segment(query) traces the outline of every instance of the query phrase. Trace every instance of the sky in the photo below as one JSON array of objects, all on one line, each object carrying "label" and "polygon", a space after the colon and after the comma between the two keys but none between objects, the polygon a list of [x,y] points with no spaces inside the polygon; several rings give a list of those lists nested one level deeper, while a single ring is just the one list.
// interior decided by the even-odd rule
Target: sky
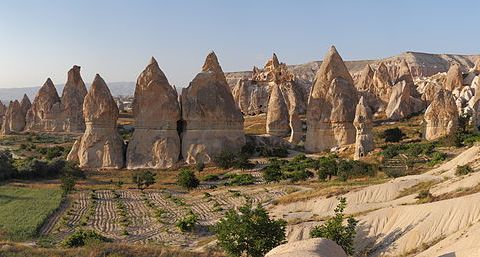
[{"label": "sky", "polygon": [[281,61],[291,65],[322,59],[330,45],[335,45],[344,60],[375,59],[391,56],[407,51],[438,53],[480,54],[480,34],[477,30],[478,13],[480,1],[414,0],[350,0],[321,1],[299,0],[294,1],[278,0],[177,0],[173,1],[133,0],[5,0],[0,2],[0,87],[18,87],[41,86],[48,76],[57,84],[65,83],[67,70],[74,64],[82,66],[82,78],[89,84],[97,72],[108,82],[134,81],[147,64],[151,56],[155,57],[172,85],[184,88],[200,70],[205,57],[211,50],[215,50],[224,71],[252,70],[253,65],[262,67],[274,51]]}]

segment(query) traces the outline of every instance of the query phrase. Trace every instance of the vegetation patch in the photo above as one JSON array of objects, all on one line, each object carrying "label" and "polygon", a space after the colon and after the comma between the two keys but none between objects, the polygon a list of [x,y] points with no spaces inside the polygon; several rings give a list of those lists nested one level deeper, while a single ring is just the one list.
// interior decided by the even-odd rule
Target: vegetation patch
[{"label": "vegetation patch", "polygon": [[48,217],[58,208],[62,200],[62,191],[57,189],[48,189],[22,188],[10,186],[0,186],[0,229],[1,233],[7,240],[22,241],[31,239],[35,237],[40,228]]}]

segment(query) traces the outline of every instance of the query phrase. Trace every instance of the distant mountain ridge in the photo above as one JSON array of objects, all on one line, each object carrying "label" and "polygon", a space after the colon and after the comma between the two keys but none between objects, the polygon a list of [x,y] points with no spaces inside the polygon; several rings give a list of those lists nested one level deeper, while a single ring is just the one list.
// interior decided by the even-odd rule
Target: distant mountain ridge
[{"label": "distant mountain ridge", "polygon": [[[35,87],[8,88],[0,88],[0,99],[4,104],[8,104],[9,100],[13,100],[17,99],[20,101],[25,93],[32,101],[40,88],[40,86]],[[109,82],[108,86],[113,96],[131,96],[134,94],[135,86],[135,82]],[[56,85],[57,91],[60,97],[62,95],[63,87],[64,89],[64,84],[59,84],[61,85]],[[91,84],[86,84],[87,88],[89,88]]]}]

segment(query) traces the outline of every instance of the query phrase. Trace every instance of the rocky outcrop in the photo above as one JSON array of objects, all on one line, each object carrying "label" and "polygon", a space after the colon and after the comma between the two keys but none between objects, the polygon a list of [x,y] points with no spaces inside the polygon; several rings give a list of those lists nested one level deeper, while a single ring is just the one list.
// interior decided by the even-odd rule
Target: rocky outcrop
[{"label": "rocky outcrop", "polygon": [[293,144],[298,144],[302,139],[304,134],[303,131],[303,127],[302,122],[299,115],[296,113],[292,113],[289,118],[290,131],[290,135],[289,142]]},{"label": "rocky outcrop", "polygon": [[369,107],[365,102],[363,97],[361,97],[356,107],[355,118],[353,123],[356,129],[356,137],[355,146],[354,159],[357,160],[365,156],[374,149],[373,133],[372,131],[373,127],[372,122],[372,115],[371,111]]},{"label": "rocky outcrop", "polygon": [[424,104],[422,100],[413,97],[410,90],[411,88],[405,81],[401,81],[393,86],[391,95],[390,100],[385,112],[388,119],[394,120],[398,120],[403,119],[409,117],[413,114],[421,112],[424,108]]},{"label": "rocky outcrop", "polygon": [[63,90],[62,97],[61,96],[62,107],[63,131],[68,132],[83,132],[85,128],[85,123],[82,111],[84,98],[87,93],[87,89],[83,80],[80,73],[81,66],[74,65],[68,72],[67,77],[67,81]]},{"label": "rocky outcrop", "polygon": [[23,131],[23,130],[25,126],[25,114],[22,109],[21,103],[16,100],[14,101],[11,101],[8,107],[3,120],[2,133],[2,134],[7,135],[13,133],[17,133]]},{"label": "rocky outcrop", "polygon": [[343,249],[333,241],[327,239],[319,238],[312,238],[304,240],[292,242],[280,245],[274,248],[265,255],[265,257],[299,257],[297,256],[306,257],[347,257],[347,255]]},{"label": "rocky outcrop", "polygon": [[38,92],[33,102],[31,107],[28,111],[26,117],[26,130],[33,131],[39,131],[54,132],[63,131],[63,123],[61,119],[62,113],[61,101],[59,96],[53,83],[49,77],[47,80]]},{"label": "rocky outcrop", "polygon": [[355,142],[355,129],[353,125],[353,121],[355,116],[355,106],[357,102],[357,92],[353,84],[353,80],[337,50],[332,46],[324,59],[315,79],[315,83],[312,88],[307,111],[307,132],[305,145],[305,149],[309,152],[316,152],[326,150],[336,146],[351,144]]},{"label": "rocky outcrop", "polygon": [[127,169],[150,168],[162,169],[172,167],[178,160],[180,153],[180,140],[177,129],[177,123],[181,118],[180,108],[176,91],[169,83],[166,77],[159,67],[157,61],[152,57],[151,61],[145,69],[139,76],[137,80],[133,104],[133,113],[135,121],[135,129],[132,138],[128,144],[127,155]]},{"label": "rocky outcrop", "polygon": [[304,114],[306,110],[306,90],[303,86],[299,85],[285,63],[280,63],[275,53],[272,58],[268,60],[263,69],[261,70],[255,67],[250,77],[246,78],[238,79],[232,87],[232,91],[235,101],[242,112],[246,115],[256,115],[262,113],[266,113],[269,99],[272,91],[275,86],[279,86],[284,96],[289,111],[294,110]]},{"label": "rocky outcrop", "polygon": [[5,106],[0,100],[0,128],[1,128],[3,123],[3,119],[7,110],[7,106]]},{"label": "rocky outcrop", "polygon": [[116,128],[116,124],[119,113],[118,108],[104,80],[97,74],[92,84],[90,89],[85,97],[83,105],[83,113],[86,124],[86,128],[84,134],[77,140],[68,156],[68,160],[78,160],[80,167],[90,169],[118,169],[124,167],[124,143]]},{"label": "rocky outcrop", "polygon": [[268,134],[275,136],[284,137],[288,134],[290,130],[289,123],[289,115],[286,103],[283,94],[280,89],[278,85],[274,85],[268,104],[267,116],[266,123],[266,130]]},{"label": "rocky outcrop", "polygon": [[184,159],[189,164],[201,162],[206,163],[210,162],[213,157],[226,150],[231,151],[239,151],[245,143],[245,135],[243,129],[243,116],[237,106],[231,93],[222,70],[216,56],[213,52],[208,55],[200,73],[197,74],[188,87],[183,89],[181,97],[182,119],[182,148],[181,152]]},{"label": "rocky outcrop", "polygon": [[31,107],[32,105],[30,100],[26,94],[24,94],[22,99],[20,103],[23,115],[24,115],[25,118],[28,111]]},{"label": "rocky outcrop", "polygon": [[449,71],[448,69],[445,85],[445,89],[450,91],[454,91],[455,89],[460,88],[463,86],[463,76],[461,71],[459,65],[453,64],[455,65],[450,66]]},{"label": "rocky outcrop", "polygon": [[430,141],[449,135],[453,133],[457,130],[458,124],[458,119],[459,115],[457,109],[455,101],[450,92],[446,90],[440,90],[435,96],[434,100],[431,103],[427,109],[424,117],[426,124],[425,138]]}]

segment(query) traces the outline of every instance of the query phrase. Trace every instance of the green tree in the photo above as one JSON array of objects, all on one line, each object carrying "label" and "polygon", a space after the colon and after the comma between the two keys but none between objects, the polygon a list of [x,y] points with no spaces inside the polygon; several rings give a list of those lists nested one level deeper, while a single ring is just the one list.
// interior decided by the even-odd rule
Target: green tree
[{"label": "green tree", "polygon": [[180,186],[189,190],[198,187],[199,183],[199,179],[197,178],[192,170],[186,169],[181,169],[179,174],[177,178],[177,184]]},{"label": "green tree", "polygon": [[218,239],[220,246],[231,256],[237,257],[242,256],[260,257],[265,255],[268,251],[284,242],[285,238],[285,233],[286,221],[282,220],[271,220],[267,211],[260,205],[253,209],[251,203],[247,204],[239,208],[239,213],[232,209],[228,211],[223,219],[214,226],[214,230]]},{"label": "green tree", "polygon": [[184,217],[177,222],[176,225],[182,232],[188,232],[186,231],[192,232],[195,227],[195,225],[198,219],[196,215],[190,209],[190,212]]},{"label": "green tree", "polygon": [[143,172],[138,172],[132,175],[132,182],[136,184],[137,184],[137,188],[143,190],[154,184],[155,184],[156,180],[155,179],[156,174],[155,174],[150,171],[141,171]]},{"label": "green tree", "polygon": [[71,175],[68,174],[64,175],[60,178],[61,182],[61,188],[63,192],[64,195],[66,195],[70,193],[70,192],[74,190],[76,183],[76,178]]},{"label": "green tree", "polygon": [[345,218],[344,209],[347,207],[346,198],[341,197],[343,198],[339,198],[339,203],[334,211],[335,212],[335,216],[329,219],[323,224],[315,227],[311,230],[310,235],[313,238],[319,237],[329,239],[336,242],[340,246],[344,249],[347,254],[353,255],[354,251],[353,243],[356,233],[355,229],[358,221],[351,217],[347,218],[347,224],[343,226],[343,221]]},{"label": "green tree", "polygon": [[317,166],[317,170],[318,176],[320,180],[330,179],[337,174],[337,164],[336,160],[334,156],[326,156],[328,157],[323,157],[319,158]]},{"label": "green tree", "polygon": [[394,128],[388,129],[387,129],[384,131],[382,135],[386,143],[387,142],[399,142],[405,135],[402,131],[402,130],[397,127]]}]

